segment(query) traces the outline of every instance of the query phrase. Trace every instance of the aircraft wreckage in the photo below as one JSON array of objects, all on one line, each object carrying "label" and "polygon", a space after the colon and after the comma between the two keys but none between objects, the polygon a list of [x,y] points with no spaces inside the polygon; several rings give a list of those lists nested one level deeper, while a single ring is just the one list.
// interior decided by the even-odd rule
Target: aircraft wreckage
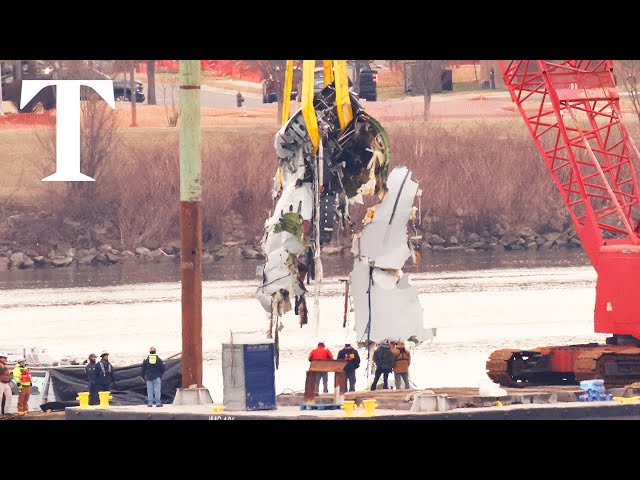
[{"label": "aircraft wreckage", "polygon": [[349,279],[358,344],[370,346],[385,339],[410,339],[420,343],[435,336],[435,328],[424,328],[423,313],[416,289],[402,269],[410,257],[417,261],[419,249],[408,237],[408,224],[418,215],[414,200],[422,194],[407,167],[396,167],[389,173],[391,151],[388,136],[378,121],[365,112],[356,95],[346,88],[346,77],[340,78],[336,69],[335,80],[325,82],[325,87],[315,95],[303,86],[302,108],[287,120],[275,136],[275,149],[279,164],[274,179],[273,195],[275,202],[273,214],[266,220],[262,246],[267,261],[261,269],[262,283],[256,294],[269,317],[268,338],[277,338],[282,325],[279,318],[293,309],[301,326],[308,323],[309,310],[307,298],[311,284],[315,290],[314,313],[317,319],[319,288],[322,278],[321,247],[331,242],[335,227],[351,233],[353,224],[349,214],[349,206],[375,195],[380,202],[367,210],[361,231],[352,235],[353,269]]}]

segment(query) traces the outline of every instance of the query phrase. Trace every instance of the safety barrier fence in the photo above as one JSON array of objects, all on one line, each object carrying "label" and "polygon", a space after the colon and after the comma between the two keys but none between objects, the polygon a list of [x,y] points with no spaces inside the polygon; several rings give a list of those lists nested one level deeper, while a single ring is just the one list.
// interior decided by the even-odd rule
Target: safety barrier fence
[{"label": "safety barrier fence", "polygon": [[[441,100],[434,96],[430,109],[431,119],[456,119],[509,118],[517,116],[517,112],[508,97],[483,97],[479,95],[456,99]],[[249,106],[235,107],[201,107],[201,126],[206,127],[231,126],[278,126],[278,108],[276,103],[264,104],[254,99],[253,104]],[[130,102],[116,102],[117,124],[119,128],[162,128],[179,126],[179,114],[178,101],[173,104],[149,105],[145,103],[135,105],[135,122]],[[362,101],[365,110],[380,121],[403,121],[422,120],[424,113],[424,103],[420,96],[394,100],[373,102]],[[55,124],[56,109],[30,113],[8,113],[0,117],[0,130],[13,129],[42,129]],[[296,102],[292,102],[292,113],[300,105]]]}]

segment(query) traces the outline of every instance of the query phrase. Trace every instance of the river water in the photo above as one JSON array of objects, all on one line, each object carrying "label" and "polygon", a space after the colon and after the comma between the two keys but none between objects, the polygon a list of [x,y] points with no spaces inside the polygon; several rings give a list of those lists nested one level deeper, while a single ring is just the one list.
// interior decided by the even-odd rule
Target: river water
[{"label": "river water", "polygon": [[[437,327],[437,337],[414,348],[409,378],[419,388],[455,386],[476,386],[485,376],[485,361],[493,350],[501,348],[532,348],[545,345],[602,342],[606,335],[593,333],[593,320],[596,275],[582,249],[529,252],[426,253],[419,268],[407,268],[412,284],[417,287],[424,312],[425,325]],[[54,357],[69,356],[84,359],[91,352],[108,351],[115,367],[141,362],[151,345],[156,346],[160,356],[165,358],[181,350],[181,290],[179,264],[156,264],[14,271],[0,273],[0,327],[3,345],[45,346]],[[259,282],[254,273],[260,262],[244,260],[238,262],[224,261],[203,266],[203,382],[217,402],[222,400],[221,348],[233,332],[235,338],[264,338],[267,316],[254,295]],[[320,337],[335,355],[345,342],[355,342],[352,314],[348,315],[347,327],[343,328],[344,288],[339,279],[348,276],[351,266],[348,258],[328,257],[323,260],[325,276],[321,287],[319,321],[300,327],[292,312],[282,318],[285,327],[280,334],[280,363],[276,375],[276,392],[303,391],[308,355]],[[364,389],[367,383],[367,351],[361,348],[362,366],[357,372],[357,389]]]}]

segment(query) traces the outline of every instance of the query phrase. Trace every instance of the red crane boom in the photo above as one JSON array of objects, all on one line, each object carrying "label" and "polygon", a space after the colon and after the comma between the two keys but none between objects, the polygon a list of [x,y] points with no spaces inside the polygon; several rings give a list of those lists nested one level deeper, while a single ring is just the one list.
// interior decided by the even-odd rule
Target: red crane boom
[{"label": "red crane boom", "polygon": [[525,122],[568,209],[578,236],[597,273],[594,325],[596,332],[613,334],[604,346],[596,344],[542,347],[528,351],[514,350],[499,350],[492,353],[487,363],[488,377],[506,386],[521,386],[540,384],[574,383],[583,379],[604,378],[606,387],[620,386],[640,380],[640,302],[636,302],[635,294],[640,293],[640,239],[639,234],[640,202],[637,178],[631,155],[640,160],[640,155],[622,120],[611,60],[512,60],[499,62],[505,83]]}]

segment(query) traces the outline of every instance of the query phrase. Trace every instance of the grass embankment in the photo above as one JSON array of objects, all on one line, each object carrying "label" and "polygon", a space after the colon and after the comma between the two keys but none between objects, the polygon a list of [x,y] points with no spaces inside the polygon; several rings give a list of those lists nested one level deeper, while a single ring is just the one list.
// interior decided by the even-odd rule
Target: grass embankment
[{"label": "grass embankment", "polygon": [[[481,232],[482,228],[500,222],[506,229],[527,226],[535,229],[552,220],[568,221],[568,214],[554,183],[531,138],[520,119],[498,121],[425,123],[389,122],[384,125],[391,139],[393,166],[407,165],[422,189],[421,210],[425,230],[445,236],[461,232]],[[25,205],[52,214],[61,219],[70,218],[90,227],[108,220],[117,227],[123,246],[130,248],[143,245],[150,240],[164,242],[179,238],[179,167],[178,128],[158,129],[124,129],[121,139],[95,182],[78,184],[41,182],[53,169],[51,151],[44,150],[33,131],[0,131],[0,149],[3,160],[3,174],[0,179],[0,223]],[[271,191],[277,161],[273,148],[274,128],[203,128],[202,140],[204,237],[206,241],[225,242],[231,229],[244,233],[247,240],[261,234],[265,220],[272,206]],[[244,221],[229,226],[227,214],[234,210]],[[353,210],[354,221],[359,224],[360,219]],[[15,240],[21,240],[18,231]]]}]

